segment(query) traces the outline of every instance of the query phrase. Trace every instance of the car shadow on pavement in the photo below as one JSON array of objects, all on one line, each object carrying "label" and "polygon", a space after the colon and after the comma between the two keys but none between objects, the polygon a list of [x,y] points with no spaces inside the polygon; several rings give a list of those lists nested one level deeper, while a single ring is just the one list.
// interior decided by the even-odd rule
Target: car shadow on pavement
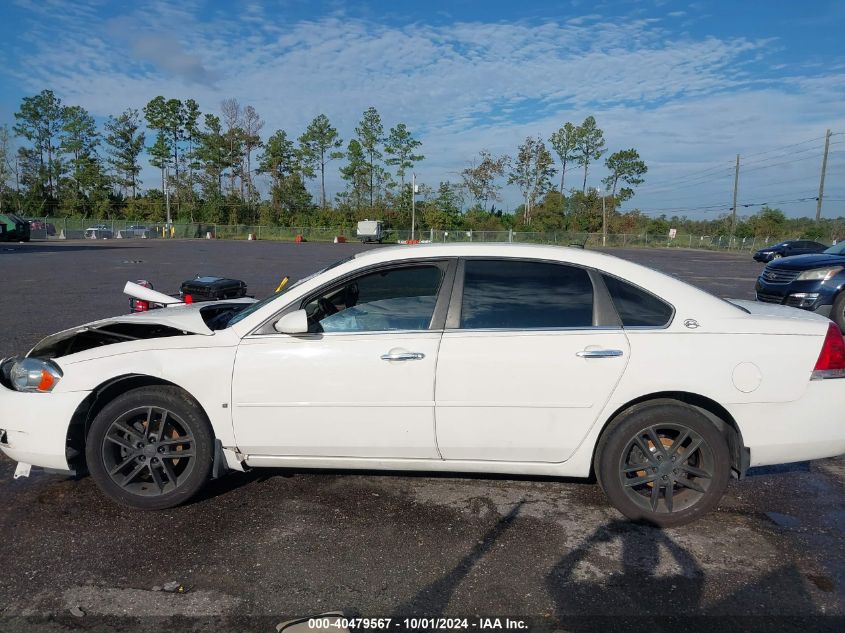
[{"label": "car shadow on pavement", "polygon": [[284,476],[285,473],[274,472],[272,469],[257,469],[244,472],[236,471],[229,471],[222,476],[209,482],[192,498],[184,505],[189,506],[204,502],[219,496],[225,495],[249,484],[263,482],[275,476]]},{"label": "car shadow on pavement", "polygon": [[[694,556],[659,528],[618,520],[597,528],[592,535],[558,561],[546,577],[545,586],[555,603],[555,618],[558,625],[573,633],[606,631],[621,626],[625,619],[634,619],[642,626],[655,626],[660,630],[671,621],[687,630],[732,631],[806,630],[823,624],[823,613],[819,612],[806,588],[806,582],[796,564],[789,562],[749,582],[740,580],[740,587],[731,591],[720,580],[706,573]],[[620,551],[620,560],[614,561],[611,552]],[[737,568],[737,576],[747,576],[746,570]]]},{"label": "car shadow on pavement", "polygon": [[746,477],[766,476],[774,474],[780,474],[798,472],[811,472],[811,462],[807,461],[795,462],[765,466],[761,466],[750,468],[746,473]]},{"label": "car shadow on pavement", "polygon": [[341,477],[349,475],[377,478],[394,478],[392,477],[461,480],[499,481],[552,482],[562,484],[578,484],[586,490],[595,489],[595,479],[592,475],[588,478],[489,473],[418,471],[401,471],[354,469],[339,469],[263,467],[246,471],[229,471],[219,478],[211,481],[185,505],[190,505],[227,494],[251,483],[261,483],[277,477],[292,477],[300,475],[308,476],[327,475]]},{"label": "car shadow on pavement", "polygon": [[495,523],[457,563],[449,572],[421,590],[409,600],[394,609],[393,617],[397,620],[404,616],[411,616],[424,614],[426,618],[437,618],[444,615],[449,605],[452,596],[460,584],[482,557],[488,553],[499,539],[514,523],[525,501],[520,501],[505,515],[499,518]]}]

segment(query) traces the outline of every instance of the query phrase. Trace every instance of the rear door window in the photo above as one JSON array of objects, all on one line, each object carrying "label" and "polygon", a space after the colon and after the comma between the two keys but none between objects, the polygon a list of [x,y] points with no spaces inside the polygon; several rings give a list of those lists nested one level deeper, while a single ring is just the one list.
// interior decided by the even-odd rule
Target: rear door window
[{"label": "rear door window", "polygon": [[544,262],[500,259],[496,260],[480,260],[466,259],[460,325],[462,329],[528,329],[551,328],[585,328],[593,326],[593,287],[587,272],[583,269],[573,266]]}]

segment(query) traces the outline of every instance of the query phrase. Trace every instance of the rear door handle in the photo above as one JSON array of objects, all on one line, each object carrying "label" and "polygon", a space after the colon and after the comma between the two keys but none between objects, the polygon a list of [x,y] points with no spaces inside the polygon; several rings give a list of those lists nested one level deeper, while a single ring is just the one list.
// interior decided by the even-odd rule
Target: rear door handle
[{"label": "rear door handle", "polygon": [[584,358],[605,358],[618,357],[623,355],[623,351],[616,349],[587,349],[577,352],[576,351],[576,356]]},{"label": "rear door handle", "polygon": [[381,355],[380,359],[387,361],[397,361],[420,360],[425,358],[425,354],[417,352],[400,352],[396,353],[389,353]]}]

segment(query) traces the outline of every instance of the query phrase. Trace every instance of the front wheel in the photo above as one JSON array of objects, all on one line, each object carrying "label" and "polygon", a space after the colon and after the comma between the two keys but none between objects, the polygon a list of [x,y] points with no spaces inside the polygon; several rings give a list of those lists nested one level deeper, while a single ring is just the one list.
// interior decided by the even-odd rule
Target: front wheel
[{"label": "front wheel", "polygon": [[89,471],[102,491],[117,502],[137,509],[165,509],[184,503],[197,493],[209,479],[213,457],[213,438],[209,423],[197,403],[187,394],[175,387],[154,386],[131,390],[106,405],[94,419],[86,442],[86,456]]},{"label": "front wheel", "polygon": [[618,418],[605,431],[597,449],[596,464],[597,477],[609,500],[619,511],[632,520],[663,527],[683,525],[697,519],[715,506],[723,495],[730,475],[730,457],[726,441],[712,422],[696,409],[683,404],[664,401],[642,407]]}]

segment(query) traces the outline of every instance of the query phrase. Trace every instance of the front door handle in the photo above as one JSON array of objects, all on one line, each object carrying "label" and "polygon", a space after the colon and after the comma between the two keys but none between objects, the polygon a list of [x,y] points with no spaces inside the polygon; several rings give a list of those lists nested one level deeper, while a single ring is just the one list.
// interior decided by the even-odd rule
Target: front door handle
[{"label": "front door handle", "polygon": [[397,352],[395,353],[389,353],[381,355],[380,359],[387,361],[396,361],[417,360],[425,359],[425,354],[417,352]]},{"label": "front door handle", "polygon": [[618,357],[623,355],[623,351],[616,349],[587,349],[577,352],[576,351],[576,356],[584,358],[605,358]]}]

